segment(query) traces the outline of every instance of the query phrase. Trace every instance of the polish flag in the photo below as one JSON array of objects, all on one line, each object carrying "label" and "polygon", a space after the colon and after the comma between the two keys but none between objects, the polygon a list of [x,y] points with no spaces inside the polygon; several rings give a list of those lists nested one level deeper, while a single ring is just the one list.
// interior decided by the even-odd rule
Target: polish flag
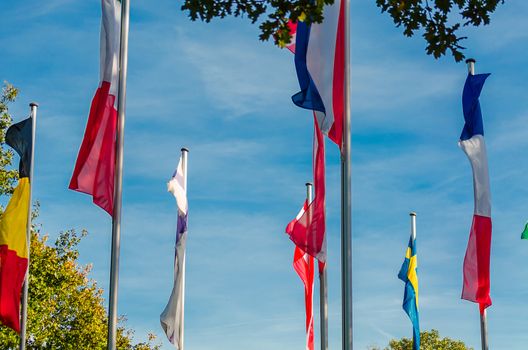
[{"label": "polish flag", "polygon": [[298,217],[287,225],[286,232],[297,247],[308,254],[316,258],[323,264],[326,260],[325,220],[325,155],[323,134],[319,128],[317,122],[314,121],[313,167],[315,195],[314,200],[306,208],[299,213]]},{"label": "polish flag", "polygon": [[100,83],[92,102],[83,140],[78,155],[73,174],[69,185],[70,189],[92,195],[94,203],[113,216],[113,206],[116,140],[117,118],[118,76],[119,66],[121,2],[117,0],[102,0],[102,15],[100,53]]}]

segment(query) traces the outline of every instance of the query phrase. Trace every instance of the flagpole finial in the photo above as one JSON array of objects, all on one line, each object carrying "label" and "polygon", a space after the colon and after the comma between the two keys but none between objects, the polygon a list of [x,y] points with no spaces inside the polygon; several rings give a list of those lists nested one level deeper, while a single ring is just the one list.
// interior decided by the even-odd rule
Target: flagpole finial
[{"label": "flagpole finial", "polygon": [[412,216],[416,217],[417,216],[416,212],[412,211],[412,213],[411,211],[409,215]]},{"label": "flagpole finial", "polygon": [[183,152],[189,152],[189,151],[186,147],[182,147],[181,150]]},{"label": "flagpole finial", "polygon": [[310,182],[306,182],[305,185],[308,186],[312,186],[314,185]]},{"label": "flagpole finial", "polygon": [[474,75],[475,73],[475,66],[476,60],[472,58],[468,58],[466,61],[466,63],[468,67],[468,72],[470,75]]},{"label": "flagpole finial", "polygon": [[31,107],[39,107],[39,104],[36,102],[32,102],[28,105]]}]

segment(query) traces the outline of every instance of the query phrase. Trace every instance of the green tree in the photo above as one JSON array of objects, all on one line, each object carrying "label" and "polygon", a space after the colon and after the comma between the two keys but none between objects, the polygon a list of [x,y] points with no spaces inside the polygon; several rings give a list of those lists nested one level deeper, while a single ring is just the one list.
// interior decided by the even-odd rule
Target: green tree
[{"label": "green tree", "polygon": [[[430,331],[425,331],[420,333],[421,340],[420,345],[420,349],[425,350],[474,350],[471,348],[466,346],[462,341],[458,341],[447,338],[440,338],[439,332],[434,329]],[[398,340],[391,340],[388,346],[384,350],[413,350],[413,339],[403,338]],[[370,346],[370,350],[380,350],[379,348],[371,347]]]},{"label": "green tree", "polygon": [[[378,7],[391,16],[396,26],[404,28],[404,35],[411,37],[418,31],[423,31],[423,37],[427,43],[426,52],[438,58],[450,51],[456,61],[461,61],[464,57],[461,41],[466,38],[460,34],[460,29],[464,26],[475,26],[486,25],[490,23],[490,16],[504,0],[375,0]],[[184,0],[181,9],[186,12],[191,20],[200,20],[208,22],[215,18],[223,18],[227,16],[241,17],[245,16],[253,23],[259,22],[261,40],[268,40],[272,37],[277,45],[283,46],[290,41],[290,30],[287,24],[290,20],[295,22],[300,19],[309,23],[320,23],[323,19],[322,8],[327,4],[332,4],[335,0]]]},{"label": "green tree", "polygon": [[[465,58],[462,52],[461,40],[467,38],[459,34],[462,26],[477,26],[490,24],[490,16],[504,0],[396,0],[376,0],[377,5],[384,12],[389,13],[396,25],[404,28],[404,35],[411,37],[419,30],[423,31],[423,36],[427,43],[426,52],[437,58],[443,55],[449,50],[457,62]],[[453,17],[462,19],[462,21],[453,21]]]},{"label": "green tree", "polygon": [[[89,277],[90,267],[81,265],[77,262],[79,255],[78,244],[87,233],[83,231],[80,236],[73,230],[61,232],[53,245],[48,244],[48,235],[40,235],[41,225],[34,224],[32,228],[29,291],[27,335],[28,344],[27,349],[101,350],[106,349],[107,325],[107,318],[103,297],[103,291],[94,280]],[[14,101],[18,90],[5,82],[0,101],[1,122],[0,127],[1,146],[0,150],[2,158],[0,165],[0,195],[12,193],[15,180],[18,176],[16,170],[9,170],[13,157],[4,144],[5,132],[11,121],[8,111],[8,103]],[[161,346],[154,343],[156,338],[151,334],[147,342],[134,344],[133,339],[133,331],[126,328],[122,317],[118,329],[117,348],[121,350],[157,350]],[[0,349],[18,349],[19,336],[9,328],[0,325]],[[35,220],[38,216],[38,206],[36,204],[33,215]]]},{"label": "green tree", "polygon": [[[13,186],[18,176],[17,170],[10,169],[6,168],[11,164],[13,156],[13,151],[4,147],[5,141],[5,134],[12,121],[11,117],[8,111],[8,103],[14,101],[18,93],[18,89],[5,82],[2,88],[2,93],[0,97],[0,173],[0,195],[10,194],[13,190]],[[0,205],[0,213],[3,211]]]}]

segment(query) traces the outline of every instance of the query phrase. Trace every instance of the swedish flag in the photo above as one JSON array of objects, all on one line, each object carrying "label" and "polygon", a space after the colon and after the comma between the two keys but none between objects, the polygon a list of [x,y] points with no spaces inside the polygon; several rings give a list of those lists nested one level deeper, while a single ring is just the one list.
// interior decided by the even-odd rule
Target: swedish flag
[{"label": "swedish flag", "polygon": [[420,330],[419,323],[418,300],[418,285],[417,266],[416,243],[415,238],[411,235],[406,253],[405,259],[398,275],[398,278],[402,280],[405,284],[405,288],[403,304],[403,309],[408,315],[413,325],[413,350],[420,350]]}]

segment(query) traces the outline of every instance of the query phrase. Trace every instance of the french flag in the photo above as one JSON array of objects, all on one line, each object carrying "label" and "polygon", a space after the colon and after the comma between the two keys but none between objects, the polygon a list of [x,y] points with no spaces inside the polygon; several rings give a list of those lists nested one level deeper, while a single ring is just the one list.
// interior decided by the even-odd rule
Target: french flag
[{"label": "french flag", "polygon": [[121,4],[120,0],[102,0],[102,14],[100,52],[100,84],[92,101],[85,133],[78,155],[73,174],[69,185],[70,189],[92,195],[94,203],[113,216],[113,207],[116,141],[117,119],[117,107],[120,40]]},{"label": "french flag", "polygon": [[492,304],[490,296],[490,255],[492,230],[490,189],[487,154],[484,137],[483,122],[479,99],[483,86],[489,74],[482,74],[474,75],[470,74],[467,78],[463,93],[463,109],[465,124],[460,138],[459,145],[470,161],[473,173],[474,199],[475,204],[473,220],[468,244],[464,261],[463,273],[464,277],[462,294],[462,298],[479,304],[481,312]]},{"label": "french flag", "polygon": [[344,113],[345,44],[344,1],[337,0],[331,5],[326,5],[323,10],[324,19],[322,23],[314,23],[310,25],[300,21],[298,22],[295,35],[295,64],[299,83],[301,90],[291,98],[297,106],[315,111],[320,130],[341,148],[343,138],[342,134]]}]

